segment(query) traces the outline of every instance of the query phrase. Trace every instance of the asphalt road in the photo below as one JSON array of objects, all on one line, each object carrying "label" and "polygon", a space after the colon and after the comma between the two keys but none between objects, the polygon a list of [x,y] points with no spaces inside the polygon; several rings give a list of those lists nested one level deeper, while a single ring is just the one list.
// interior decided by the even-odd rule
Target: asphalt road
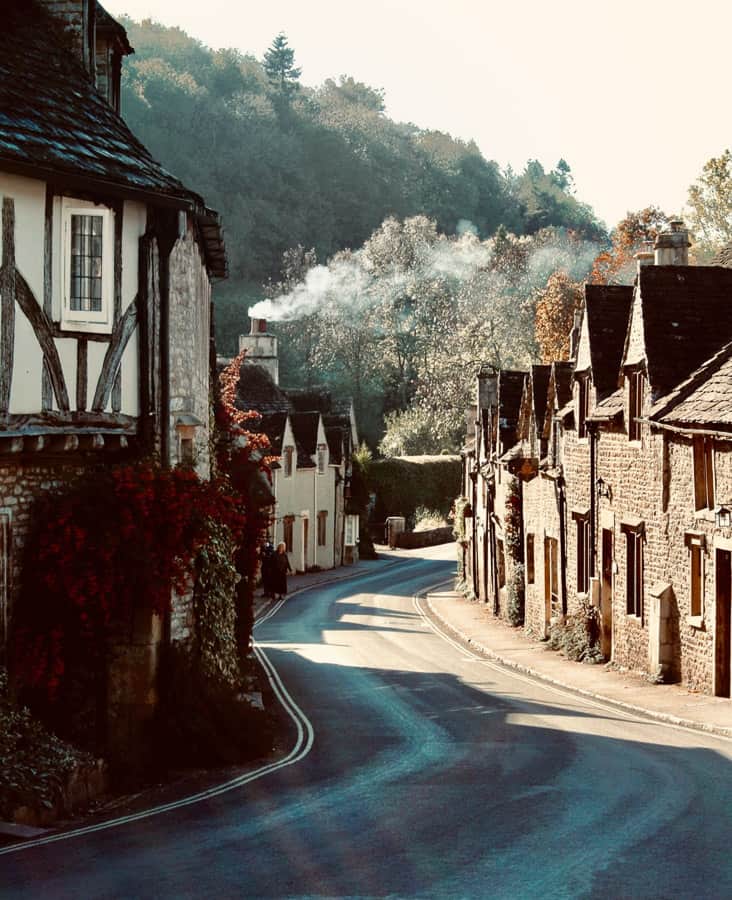
[{"label": "asphalt road", "polygon": [[0,896],[16,898],[288,897],[667,898],[732,897],[732,743],[629,716],[553,689],[480,660],[436,634],[412,600],[415,593],[451,575],[453,548],[439,548],[385,570],[295,596],[256,630],[292,720],[292,751],[280,767],[206,800],[112,827],[0,855]]}]

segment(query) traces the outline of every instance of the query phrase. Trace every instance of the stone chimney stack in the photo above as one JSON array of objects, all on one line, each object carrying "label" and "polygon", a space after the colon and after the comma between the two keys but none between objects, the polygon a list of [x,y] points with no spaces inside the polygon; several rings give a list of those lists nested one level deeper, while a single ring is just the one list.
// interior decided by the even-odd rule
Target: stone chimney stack
[{"label": "stone chimney stack", "polygon": [[268,333],[266,319],[252,318],[249,335],[239,335],[239,351],[247,349],[245,361],[263,368],[268,372],[275,384],[279,384],[278,349],[276,336]]},{"label": "stone chimney stack", "polygon": [[51,16],[58,21],[70,45],[87,71],[91,79],[95,81],[95,66],[96,0],[41,0],[42,4]]},{"label": "stone chimney stack", "polygon": [[666,266],[670,265],[679,266],[688,266],[688,249],[691,245],[689,241],[688,234],[683,222],[679,220],[675,220],[670,223],[669,230],[658,235],[655,245],[655,264]]},{"label": "stone chimney stack", "polygon": [[648,241],[643,241],[643,249],[637,252],[634,256],[637,263],[637,270],[640,274],[640,270],[645,267],[654,264],[655,258],[655,254],[652,248],[652,242]]}]

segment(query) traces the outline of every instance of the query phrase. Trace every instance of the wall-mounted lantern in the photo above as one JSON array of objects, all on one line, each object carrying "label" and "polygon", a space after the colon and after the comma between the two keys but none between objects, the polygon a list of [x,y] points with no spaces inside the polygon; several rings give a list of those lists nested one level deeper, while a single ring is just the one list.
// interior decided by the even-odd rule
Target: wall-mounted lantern
[{"label": "wall-mounted lantern", "polygon": [[612,491],[610,486],[601,476],[596,480],[596,484],[597,492],[598,496],[610,500],[612,497]]},{"label": "wall-mounted lantern", "polygon": [[732,509],[727,505],[720,505],[715,508],[715,523],[718,528],[728,528],[732,527]]}]

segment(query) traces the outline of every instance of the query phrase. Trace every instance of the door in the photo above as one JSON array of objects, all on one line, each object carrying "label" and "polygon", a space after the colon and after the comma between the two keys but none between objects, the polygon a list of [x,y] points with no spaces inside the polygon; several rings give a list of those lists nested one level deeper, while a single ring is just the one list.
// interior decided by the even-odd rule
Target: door
[{"label": "door", "polygon": [[303,570],[307,572],[309,565],[309,518],[305,517],[303,520],[303,540],[304,544],[303,555]]},{"label": "door", "polygon": [[730,697],[730,656],[731,646],[730,642],[732,578],[732,555],[729,551],[717,549],[715,559],[716,593],[715,648],[715,667],[714,692],[716,696]]},{"label": "door", "polygon": [[606,659],[612,659],[612,603],[613,599],[612,588],[613,542],[613,533],[611,529],[602,529],[601,591],[600,597],[601,617],[601,651]]},{"label": "door", "polygon": [[558,606],[559,600],[558,586],[559,582],[558,571],[558,541],[553,538],[545,537],[544,547],[545,577],[545,635],[549,634],[553,606]]}]

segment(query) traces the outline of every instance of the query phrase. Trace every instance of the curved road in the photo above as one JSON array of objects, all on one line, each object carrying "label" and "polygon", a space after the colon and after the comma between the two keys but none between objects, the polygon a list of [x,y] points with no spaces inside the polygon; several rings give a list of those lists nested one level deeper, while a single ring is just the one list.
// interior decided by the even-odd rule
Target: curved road
[{"label": "curved road", "polygon": [[444,639],[421,615],[414,594],[451,576],[455,550],[436,548],[365,576],[298,594],[257,628],[257,641],[279,677],[294,718],[290,763],[209,799],[107,829],[0,855],[0,896],[16,898],[289,897],[503,897],[692,898],[732,896],[732,743],[629,716],[553,689],[479,659]]}]

